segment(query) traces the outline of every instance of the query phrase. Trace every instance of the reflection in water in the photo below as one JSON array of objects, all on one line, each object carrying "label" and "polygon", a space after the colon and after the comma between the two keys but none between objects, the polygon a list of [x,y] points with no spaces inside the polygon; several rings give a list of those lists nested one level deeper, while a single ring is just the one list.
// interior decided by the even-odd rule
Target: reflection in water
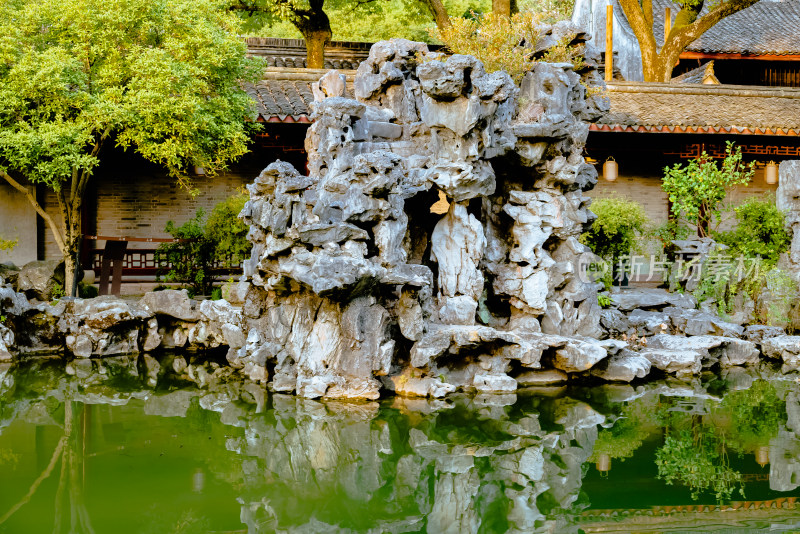
[{"label": "reflection in water", "polygon": [[420,532],[439,533],[649,531],[725,528],[795,528],[800,522],[794,503],[800,484],[800,384],[764,369],[733,377],[641,385],[527,390],[514,395],[459,396],[446,401],[396,398],[379,403],[317,402],[285,395],[267,395],[252,384],[215,378],[210,367],[201,390],[162,371],[156,389],[149,388],[146,368],[141,375],[135,359],[117,358],[79,364],[65,372],[58,363],[43,361],[16,368],[0,368],[0,532],[174,532]]}]

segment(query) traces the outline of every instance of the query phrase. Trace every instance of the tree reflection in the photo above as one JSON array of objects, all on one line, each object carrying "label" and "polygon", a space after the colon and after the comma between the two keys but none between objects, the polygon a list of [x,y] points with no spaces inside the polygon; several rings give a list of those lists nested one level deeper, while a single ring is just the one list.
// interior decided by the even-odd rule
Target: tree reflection
[{"label": "tree reflection", "polygon": [[85,477],[85,435],[86,429],[85,420],[87,407],[81,403],[75,403],[68,400],[64,403],[64,413],[63,434],[58,441],[48,464],[41,474],[35,479],[29,490],[22,499],[10,508],[0,519],[0,526],[30,501],[45,480],[50,477],[60,461],[60,472],[54,507],[54,534],[64,532],[79,534],[93,534],[94,532],[84,499]]},{"label": "tree reflection", "polygon": [[659,417],[664,428],[664,442],[657,452],[655,460],[660,478],[668,484],[682,484],[690,490],[692,499],[698,500],[702,492],[711,492],[719,502],[730,500],[735,493],[745,497],[742,474],[730,466],[729,453],[742,454],[751,453],[757,456],[778,433],[780,426],[786,419],[785,402],[780,399],[774,385],[764,380],[756,380],[749,389],[730,392],[720,401],[708,399],[694,403],[694,408],[685,412],[674,399],[669,399],[659,409]]}]

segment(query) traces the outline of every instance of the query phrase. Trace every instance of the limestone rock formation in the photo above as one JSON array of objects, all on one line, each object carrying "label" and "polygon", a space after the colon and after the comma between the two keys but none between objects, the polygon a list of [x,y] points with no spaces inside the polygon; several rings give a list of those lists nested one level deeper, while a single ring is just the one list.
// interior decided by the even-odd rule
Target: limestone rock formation
[{"label": "limestone rock formation", "polygon": [[[244,346],[228,358],[236,363],[274,372],[269,378],[275,391],[293,391],[308,397],[377,397],[382,386],[409,395],[441,395],[457,387],[488,391],[513,391],[517,385],[511,368],[537,369],[551,365],[569,372],[586,371],[609,354],[593,340],[574,336],[596,337],[600,332],[596,285],[581,278],[582,256],[590,252],[576,239],[593,219],[585,192],[596,183],[596,171],[581,156],[588,132],[587,120],[596,117],[603,99],[587,100],[585,86],[571,64],[538,63],[518,88],[505,72],[488,73],[474,56],[430,54],[425,44],[398,39],[376,43],[358,70],[354,83],[355,99],[344,98],[339,75],[331,71],[316,86],[312,125],[306,138],[310,173],[305,177],[284,161],[270,164],[249,188],[251,198],[240,215],[249,226],[252,254],[244,269],[251,286],[243,307],[250,333]],[[583,78],[595,79],[591,68]]]}]

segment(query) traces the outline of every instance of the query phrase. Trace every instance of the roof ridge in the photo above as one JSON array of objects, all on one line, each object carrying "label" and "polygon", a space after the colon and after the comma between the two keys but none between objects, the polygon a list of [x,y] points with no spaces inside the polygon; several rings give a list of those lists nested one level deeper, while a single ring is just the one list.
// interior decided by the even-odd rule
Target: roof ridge
[{"label": "roof ridge", "polygon": [[777,97],[795,99],[800,99],[800,88],[784,88],[761,86],[737,85],[728,85],[680,84],[657,82],[615,82],[607,85],[608,92],[625,93],[651,93],[674,94],[701,95],[730,96],[740,97],[771,98]]}]

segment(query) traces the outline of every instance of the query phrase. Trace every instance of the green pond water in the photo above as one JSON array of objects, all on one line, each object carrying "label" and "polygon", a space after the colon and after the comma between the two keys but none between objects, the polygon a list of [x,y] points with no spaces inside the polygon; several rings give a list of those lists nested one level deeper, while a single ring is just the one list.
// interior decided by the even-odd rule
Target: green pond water
[{"label": "green pond water", "polygon": [[20,366],[0,365],[0,533],[136,533],[387,532],[473,533],[516,532],[775,532],[800,530],[800,417],[800,386],[795,376],[782,376],[769,369],[734,369],[725,376],[710,374],[685,382],[674,380],[633,385],[591,385],[523,390],[514,395],[463,395],[443,400],[391,398],[380,402],[322,402],[275,394],[229,378],[204,380],[202,388],[164,373],[150,382],[136,358],[120,358],[66,365],[56,360],[40,360]]}]

